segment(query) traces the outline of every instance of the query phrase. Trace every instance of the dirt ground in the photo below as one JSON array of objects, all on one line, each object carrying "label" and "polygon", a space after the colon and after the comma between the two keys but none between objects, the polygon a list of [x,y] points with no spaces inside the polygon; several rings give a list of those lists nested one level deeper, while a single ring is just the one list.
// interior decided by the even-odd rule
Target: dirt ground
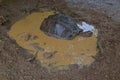
[{"label": "dirt ground", "polygon": [[64,0],[67,1],[68,5],[73,7],[86,8],[93,9],[99,12],[102,12],[107,14],[108,15],[109,15],[115,20],[120,22],[120,0]]},{"label": "dirt ground", "polygon": [[[99,13],[91,9],[83,8],[85,9],[70,8],[66,6],[65,7],[66,3],[62,0],[16,0],[10,0],[12,1],[7,0],[0,3],[0,41],[1,39],[0,43],[0,80],[120,80],[120,31],[120,23],[113,21],[110,16],[107,16],[107,14]],[[98,43],[97,49],[98,47],[99,51],[95,57],[94,55],[95,61],[93,64],[88,67],[86,66],[79,70],[77,66],[71,66],[71,69],[69,70],[56,71],[49,73],[47,69],[41,66],[40,62],[36,60],[30,61],[27,60],[33,56],[33,55],[16,44],[15,40],[11,40],[8,35],[7,33],[11,26],[13,24],[17,21],[30,14],[33,12],[43,11],[42,10],[41,8],[47,8],[58,11],[58,12],[63,13],[69,15],[74,18],[77,22],[81,21],[85,21],[91,24],[95,25],[98,30]]]}]

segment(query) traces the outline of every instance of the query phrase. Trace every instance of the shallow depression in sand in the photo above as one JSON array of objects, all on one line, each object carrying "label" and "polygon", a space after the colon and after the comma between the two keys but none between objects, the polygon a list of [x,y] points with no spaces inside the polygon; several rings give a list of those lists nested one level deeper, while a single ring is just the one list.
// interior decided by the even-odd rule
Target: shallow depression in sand
[{"label": "shallow depression in sand", "polygon": [[[51,11],[49,12],[37,12],[33,13],[21,20],[17,22],[13,25],[8,33],[11,38],[16,40],[17,43],[22,47],[28,50],[35,52],[35,51],[39,51],[37,55],[37,59],[40,60],[43,65],[44,66],[48,68],[63,68],[63,66],[66,67],[70,64],[77,64],[81,66],[88,65],[89,65],[95,60],[90,56],[92,56],[96,55],[97,51],[96,47],[97,45],[97,40],[96,36],[93,35],[92,37],[85,38],[78,36],[75,39],[71,40],[64,40],[58,39],[51,37],[50,37],[46,35],[41,31],[40,30],[40,26],[43,20],[49,16],[50,15],[55,14]],[[46,53],[54,53],[53,55],[45,54]]]}]

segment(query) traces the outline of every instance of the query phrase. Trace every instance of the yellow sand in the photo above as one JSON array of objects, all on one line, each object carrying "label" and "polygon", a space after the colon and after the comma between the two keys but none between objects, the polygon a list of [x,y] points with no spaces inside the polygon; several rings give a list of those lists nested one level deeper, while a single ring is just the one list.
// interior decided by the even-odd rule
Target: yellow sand
[{"label": "yellow sand", "polygon": [[[18,44],[22,47],[31,51],[36,51],[36,49],[32,48],[34,47],[29,45],[32,43],[38,43],[40,47],[44,48],[46,50],[44,51],[39,51],[38,56],[37,54],[37,59],[41,61],[42,64],[49,68],[50,66],[47,65],[52,64],[52,67],[55,67],[66,66],[70,64],[77,64],[81,66],[86,65],[87,65],[91,64],[94,60],[91,56],[97,55],[96,54],[96,44],[97,40],[96,36],[92,36],[92,37],[85,38],[78,36],[75,39],[71,40],[63,40],[50,37],[46,35],[41,31],[40,30],[40,26],[42,21],[50,15],[55,14],[52,12],[36,12],[31,14],[25,18],[19,21],[14,24],[9,32],[9,36],[13,39],[15,39]],[[51,59],[47,59],[43,57],[44,52],[50,52],[52,51],[57,51],[57,52]],[[34,40],[31,39],[27,41],[25,41],[26,34],[31,34],[29,35],[37,36],[38,38]]]}]

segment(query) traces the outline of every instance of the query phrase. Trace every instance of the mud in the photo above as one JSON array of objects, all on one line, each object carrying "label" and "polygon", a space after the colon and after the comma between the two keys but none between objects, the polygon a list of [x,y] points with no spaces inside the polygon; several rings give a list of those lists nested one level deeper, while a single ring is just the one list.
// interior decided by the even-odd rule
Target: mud
[{"label": "mud", "polygon": [[[67,66],[71,64],[77,64],[81,67],[86,65],[89,66],[94,60],[95,59],[90,56],[95,56],[97,52],[97,36],[94,35],[90,37],[86,37],[86,38],[80,36],[76,36],[73,40],[67,40],[59,39],[52,37],[49,36],[45,34],[44,33],[41,29],[40,31],[40,27],[45,18],[46,18],[50,15],[53,15],[53,11],[34,13],[33,13],[29,15],[23,19],[19,21],[12,25],[12,26],[8,33],[11,39],[15,39],[18,45],[22,46],[21,47],[31,51],[34,53],[34,52],[39,51],[37,55],[37,57],[41,62],[41,63],[49,69],[59,68],[60,69],[64,68],[67,69]],[[44,57],[43,54],[44,56],[46,52],[51,54],[51,52],[55,52],[56,50],[57,52],[54,57],[53,57],[50,59]],[[32,40],[30,36],[37,36],[38,38],[36,40]],[[47,57],[52,56],[50,55],[46,55]],[[46,45],[43,44],[46,43]],[[48,66],[51,65],[53,66]]]},{"label": "mud", "polygon": [[[65,2],[60,0],[55,1],[53,0],[45,1],[47,0],[37,0],[33,2],[33,0],[22,0],[14,1],[15,0],[11,1],[0,3],[0,16],[5,16],[9,21],[4,24],[0,25],[0,38],[2,41],[2,43],[0,43],[0,79],[5,80],[119,80],[120,78],[120,67],[119,69],[120,63],[120,39],[119,41],[120,33],[120,24],[111,19],[107,14],[99,13],[91,9],[81,9],[71,8],[67,7]],[[96,56],[92,56],[95,60],[95,61],[92,65],[88,67],[86,66],[81,69],[80,69],[75,65],[70,65],[71,69],[70,70],[54,71],[50,73],[48,71],[45,67],[42,67],[40,62],[36,60],[29,61],[28,59],[32,58],[34,56],[30,54],[31,53],[18,46],[15,40],[10,39],[7,33],[12,25],[16,22],[29,14],[33,12],[44,11],[40,8],[44,8],[43,7],[56,10],[57,11],[68,15],[72,17],[78,22],[82,21],[86,21],[87,23],[95,25],[98,30],[98,46],[99,51]]]}]

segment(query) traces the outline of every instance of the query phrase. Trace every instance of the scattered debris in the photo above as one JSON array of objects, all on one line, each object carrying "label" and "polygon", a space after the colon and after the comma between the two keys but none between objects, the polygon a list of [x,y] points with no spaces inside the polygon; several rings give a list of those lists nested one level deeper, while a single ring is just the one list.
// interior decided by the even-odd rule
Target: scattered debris
[{"label": "scattered debris", "polygon": [[90,25],[85,22],[82,22],[82,24],[83,25],[77,24],[79,28],[83,30],[83,32],[88,32],[89,31],[93,32],[94,30],[94,26]]},{"label": "scattered debris", "polygon": [[33,43],[29,45],[31,46],[35,49],[40,51],[44,51],[44,49],[38,46],[40,45],[37,43]]},{"label": "scattered debris", "polygon": [[81,33],[79,35],[83,37],[91,37],[93,35],[97,37],[98,33],[98,30],[96,29],[95,28],[93,25],[90,25],[85,22],[82,22],[82,25],[78,24],[77,24],[79,28],[83,30],[83,32],[79,32]]},{"label": "scattered debris", "polygon": [[52,52],[45,52],[43,55],[43,57],[47,59],[50,59],[58,52],[56,51]]}]

